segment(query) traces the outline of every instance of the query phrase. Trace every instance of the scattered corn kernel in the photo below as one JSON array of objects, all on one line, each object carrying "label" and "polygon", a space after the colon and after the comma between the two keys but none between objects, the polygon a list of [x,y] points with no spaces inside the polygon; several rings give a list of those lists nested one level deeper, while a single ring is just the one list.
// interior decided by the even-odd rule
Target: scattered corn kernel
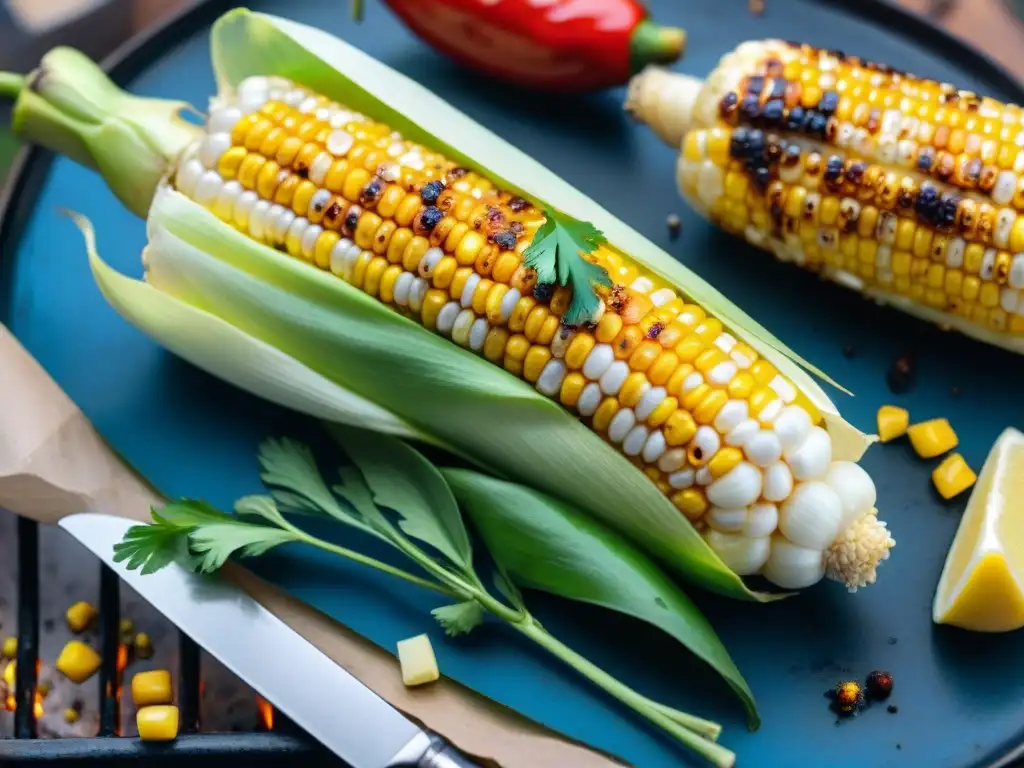
[{"label": "scattered corn kernel", "polygon": [[889,442],[906,434],[909,423],[909,412],[905,409],[890,405],[884,405],[877,411],[877,426],[879,438],[882,443]]},{"label": "scattered corn kernel", "polygon": [[428,636],[422,634],[399,642],[397,646],[403,681],[406,686],[414,686],[436,681],[440,676],[434,652]]},{"label": "scattered corn kernel", "polygon": [[77,640],[72,640],[63,649],[56,663],[56,668],[72,681],[79,684],[85,682],[99,669],[101,662],[100,656],[89,646]]},{"label": "scattered corn kernel", "polygon": [[908,437],[916,453],[922,458],[934,458],[952,449],[958,445],[958,439],[947,419],[941,418],[931,420],[910,426],[907,430]]},{"label": "scattered corn kernel", "polygon": [[78,710],[74,707],[70,707],[65,710],[64,715],[65,722],[69,724],[73,724],[80,719],[80,714]]},{"label": "scattered corn kernel", "polygon": [[98,616],[98,610],[92,605],[85,601],[79,601],[67,609],[66,614],[67,625],[71,632],[78,634],[83,632],[89,628]]},{"label": "scattered corn kernel", "polygon": [[3,673],[3,680],[9,691],[13,691],[15,687],[16,673],[16,661],[10,661],[6,666]]},{"label": "scattered corn kernel", "polygon": [[37,691],[40,697],[44,698],[50,693],[52,686],[48,681],[40,681],[37,686]]},{"label": "scattered corn kernel", "polygon": [[124,618],[120,620],[119,628],[121,634],[126,635],[131,635],[134,631],[134,624],[132,620],[128,618]]},{"label": "scattered corn kernel", "polygon": [[932,474],[933,483],[941,496],[945,499],[950,499],[973,486],[977,479],[975,472],[969,467],[960,453],[954,453],[945,458],[935,469]]},{"label": "scattered corn kernel", "polygon": [[6,637],[3,642],[1,656],[8,658],[12,658],[16,656],[18,646],[16,637]]},{"label": "scattered corn kernel", "polygon": [[152,643],[147,633],[141,632],[136,635],[133,643],[136,656],[140,659],[149,659],[153,654]]},{"label": "scattered corn kernel", "polygon": [[179,711],[176,706],[166,705],[145,706],[138,710],[136,717],[137,727],[140,739],[144,741],[172,741],[177,737],[179,726]]},{"label": "scattered corn kernel", "polygon": [[166,670],[154,670],[137,673],[132,677],[131,690],[134,703],[137,708],[153,705],[171,704],[173,700],[173,690],[170,672]]}]

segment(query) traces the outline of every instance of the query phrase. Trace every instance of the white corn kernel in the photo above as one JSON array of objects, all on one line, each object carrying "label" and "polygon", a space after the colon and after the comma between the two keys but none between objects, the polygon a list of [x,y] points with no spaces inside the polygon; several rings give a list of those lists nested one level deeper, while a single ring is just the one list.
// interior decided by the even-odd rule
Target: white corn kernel
[{"label": "white corn kernel", "polygon": [[538,379],[535,387],[543,394],[552,397],[558,394],[568,369],[562,360],[553,358],[547,362]]},{"label": "white corn kernel", "polygon": [[670,486],[675,489],[680,490],[692,487],[695,481],[695,471],[690,467],[680,470],[669,475],[667,479]]},{"label": "white corn kernel", "polygon": [[839,532],[842,516],[842,504],[836,492],[826,483],[817,480],[798,484],[786,501],[781,504],[779,512],[779,530],[787,539],[795,544],[813,549],[823,550],[832,544]]},{"label": "white corn kernel", "polygon": [[471,328],[476,319],[475,313],[469,309],[463,309],[458,314],[452,327],[451,334],[452,340],[457,344],[468,347]]},{"label": "white corn kernel", "polygon": [[731,508],[745,507],[755,502],[761,494],[763,480],[761,472],[754,466],[748,462],[742,462],[709,486],[707,490],[707,498],[710,503],[716,506]]},{"label": "white corn kernel", "polygon": [[443,306],[438,314],[436,321],[436,326],[438,331],[444,334],[448,334],[452,331],[455,321],[462,309],[458,302],[450,301]]},{"label": "white corn kernel", "polygon": [[671,473],[680,470],[684,465],[686,461],[686,453],[684,448],[673,448],[664,452],[658,462],[658,467],[662,472]]},{"label": "white corn kernel", "polygon": [[663,402],[667,395],[667,392],[662,386],[646,389],[635,409],[636,414],[638,421],[646,421],[653,411]]},{"label": "white corn kernel", "polygon": [[614,351],[610,345],[606,344],[598,344],[592,349],[583,365],[582,370],[583,375],[590,380],[599,380],[615,359]]},{"label": "white corn kernel", "polygon": [[602,397],[601,389],[597,383],[591,382],[583,388],[577,401],[577,411],[582,415],[588,417],[594,414],[600,404]]},{"label": "white corn kernel", "polygon": [[831,462],[831,440],[827,432],[819,427],[813,427],[809,432],[807,437],[799,447],[784,454],[795,479],[801,481],[823,478]]},{"label": "white corn kernel", "polygon": [[473,304],[473,297],[476,290],[477,286],[481,279],[480,274],[474,273],[468,277],[460,297],[461,305],[465,308],[470,308]]},{"label": "white corn kernel", "polygon": [[759,503],[752,506],[749,510],[748,516],[743,531],[745,535],[753,537],[762,537],[771,535],[778,526],[778,510],[776,505],[772,503]]},{"label": "white corn kernel", "polygon": [[619,443],[623,441],[636,422],[635,415],[631,408],[620,408],[616,413],[609,424],[608,431],[608,439],[615,443]]},{"label": "white corn kernel", "polygon": [[409,297],[410,291],[414,278],[412,273],[403,271],[396,279],[393,289],[394,302],[400,306],[407,306],[409,302]]},{"label": "white corn kernel", "polygon": [[771,429],[766,430],[762,429],[745,442],[744,451],[748,459],[758,467],[766,467],[770,466],[779,460],[782,454],[782,446],[775,432]]},{"label": "white corn kernel", "polygon": [[812,425],[810,417],[805,410],[796,406],[788,406],[780,412],[773,425],[774,430],[779,439],[784,451],[791,451],[803,444],[809,433]]},{"label": "white corn kernel", "polygon": [[624,454],[631,457],[640,455],[646,443],[648,436],[648,428],[640,424],[636,424],[629,432],[623,441],[622,448]]},{"label": "white corn kernel", "polygon": [[619,360],[615,360],[602,375],[600,379],[600,385],[603,392],[608,395],[617,395],[630,372],[629,366],[626,362]]},{"label": "white corn kernel", "polygon": [[732,399],[722,406],[715,418],[714,423],[714,427],[722,434],[726,435],[730,432],[748,417],[749,409],[746,400]]},{"label": "white corn kernel", "polygon": [[666,446],[666,442],[662,430],[655,430],[650,433],[644,445],[641,456],[646,463],[651,464],[658,462],[660,467],[660,461],[664,455]]},{"label": "white corn kernel", "polygon": [[709,546],[729,569],[740,576],[754,575],[762,569],[770,554],[770,539],[766,537],[755,538],[733,533],[724,533],[710,528],[702,534]]},{"label": "white corn kernel", "polygon": [[764,483],[763,496],[767,501],[776,502],[784,501],[791,494],[793,487],[793,477],[788,465],[784,462],[780,461],[767,468],[764,474]]},{"label": "white corn kernel", "polygon": [[824,561],[823,552],[795,545],[780,535],[772,536],[770,554],[762,570],[763,575],[774,584],[784,589],[797,590],[809,587],[821,580],[824,575]]},{"label": "white corn kernel", "polygon": [[490,329],[490,325],[486,319],[481,317],[476,320],[471,328],[470,339],[470,348],[478,352],[483,349],[486,340],[486,336]]},{"label": "white corn kernel", "polygon": [[747,522],[748,513],[746,508],[728,509],[716,506],[712,506],[706,514],[705,519],[712,528],[721,532],[738,532],[742,530]]}]

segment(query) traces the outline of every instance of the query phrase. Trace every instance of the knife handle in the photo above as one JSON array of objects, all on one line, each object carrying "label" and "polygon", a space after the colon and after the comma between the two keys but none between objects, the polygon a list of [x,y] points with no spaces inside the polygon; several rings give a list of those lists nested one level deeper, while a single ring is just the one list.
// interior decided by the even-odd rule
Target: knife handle
[{"label": "knife handle", "polygon": [[415,768],[481,768],[478,764],[473,762],[454,747],[436,735],[432,735],[431,744],[417,764]]}]

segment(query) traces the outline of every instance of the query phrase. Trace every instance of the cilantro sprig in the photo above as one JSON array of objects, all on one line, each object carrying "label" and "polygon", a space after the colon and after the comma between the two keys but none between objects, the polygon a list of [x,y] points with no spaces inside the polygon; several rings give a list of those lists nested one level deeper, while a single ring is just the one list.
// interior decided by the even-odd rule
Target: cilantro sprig
[{"label": "cilantro sprig", "polygon": [[591,254],[606,242],[605,235],[588,222],[579,221],[557,211],[547,209],[545,223],[539,228],[529,246],[524,253],[524,264],[536,270],[538,282],[544,284],[556,284],[572,287],[572,298],[563,319],[566,325],[577,325],[590,321],[597,310],[600,300],[595,291],[595,286],[609,287],[613,284],[606,270],[583,257]]},{"label": "cilantro sprig", "polygon": [[[236,502],[233,514],[227,514],[200,500],[183,499],[152,510],[152,524],[132,526],[115,548],[114,561],[148,575],[176,562],[192,572],[213,574],[232,558],[258,557],[283,544],[304,544],[362,564],[444,596],[449,602],[430,611],[450,638],[470,633],[491,617],[503,621],[720,768],[732,767],[735,755],[715,742],[721,726],[648,699],[617,680],[552,636],[531,614],[511,574],[495,559],[492,585],[500,599],[485,586],[476,569],[469,537],[458,503],[444,474],[412,447],[395,438],[334,425],[330,428],[353,464],[339,468],[333,481],[325,478],[310,448],[293,440],[267,440],[261,445],[258,457],[266,493],[243,497]],[[310,516],[338,523],[390,544],[427,574],[421,576],[308,533],[295,522]]]}]

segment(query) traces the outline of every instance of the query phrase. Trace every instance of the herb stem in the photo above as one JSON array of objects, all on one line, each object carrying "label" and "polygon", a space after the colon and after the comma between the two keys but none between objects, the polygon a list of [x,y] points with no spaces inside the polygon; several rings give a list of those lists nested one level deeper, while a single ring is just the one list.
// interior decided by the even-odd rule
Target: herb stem
[{"label": "herb stem", "polygon": [[384,562],[357,552],[314,537],[289,523],[285,523],[284,527],[299,537],[303,542],[320,549],[349,559],[353,561],[379,570],[402,579],[408,582],[443,595],[453,599],[465,599],[463,594],[449,587],[415,575]]},{"label": "herb stem", "polygon": [[14,73],[4,72],[0,72],[0,97],[5,97],[13,99],[18,97],[21,92],[26,86],[27,80],[24,76]]},{"label": "herb stem", "polygon": [[704,737],[721,731],[717,724],[667,708],[648,699],[622,683],[562,643],[533,621],[512,623],[512,626],[589,679],[610,694],[670,734],[718,768],[732,768],[735,763],[735,754],[724,747]]}]

